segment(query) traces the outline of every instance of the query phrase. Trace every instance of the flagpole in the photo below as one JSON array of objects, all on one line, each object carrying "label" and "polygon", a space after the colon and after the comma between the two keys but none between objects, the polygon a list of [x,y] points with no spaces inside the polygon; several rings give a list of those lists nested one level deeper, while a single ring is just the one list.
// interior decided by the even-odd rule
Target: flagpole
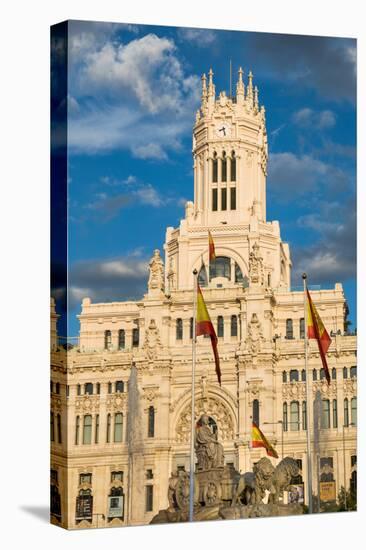
[{"label": "flagpole", "polygon": [[189,503],[189,521],[193,523],[194,507],[194,478],[195,452],[194,448],[195,432],[195,374],[196,352],[196,320],[197,298],[197,279],[198,271],[194,268],[193,275],[194,279],[193,288],[193,323],[192,346],[192,384],[191,411],[191,435],[190,458],[190,480]]},{"label": "flagpole", "polygon": [[305,332],[304,336],[305,352],[305,370],[306,392],[306,416],[307,428],[306,432],[307,438],[307,466],[308,488],[308,504],[309,514],[313,513],[312,498],[312,478],[311,455],[310,423],[310,408],[311,404],[310,391],[310,385],[308,369],[308,341],[307,326],[308,328],[307,311],[307,273],[302,274],[304,290],[304,316]]}]

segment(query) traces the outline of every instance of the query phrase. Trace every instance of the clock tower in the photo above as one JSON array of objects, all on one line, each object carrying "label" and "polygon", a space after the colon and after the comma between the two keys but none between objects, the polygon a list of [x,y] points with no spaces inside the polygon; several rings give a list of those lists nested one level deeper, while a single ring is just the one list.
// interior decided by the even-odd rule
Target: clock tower
[{"label": "clock tower", "polygon": [[[165,243],[166,259],[165,264],[166,286],[170,291],[191,288],[193,283],[192,272],[194,268],[201,270],[202,262],[208,267],[208,250],[207,237],[209,229],[215,242],[216,255],[222,258],[220,267],[206,269],[206,283],[208,287],[219,284],[223,287],[247,284],[249,272],[250,255],[254,253],[261,259],[263,268],[262,286],[290,288],[290,275],[291,263],[288,245],[281,240],[278,221],[266,222],[266,184],[268,153],[265,112],[264,105],[260,106],[257,86],[253,86],[253,74],[249,72],[245,85],[243,79],[243,70],[239,68],[235,97],[228,97],[223,90],[216,96],[212,70],[202,76],[202,88],[201,105],[197,112],[193,132],[194,194],[194,200],[187,203],[185,219],[181,221],[179,229],[168,228]],[[219,282],[215,280],[217,273],[226,275]]]}]

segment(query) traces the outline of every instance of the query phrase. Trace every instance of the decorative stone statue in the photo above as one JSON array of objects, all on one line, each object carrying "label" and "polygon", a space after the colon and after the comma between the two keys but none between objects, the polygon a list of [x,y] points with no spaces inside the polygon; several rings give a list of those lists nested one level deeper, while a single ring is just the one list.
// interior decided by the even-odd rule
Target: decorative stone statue
[{"label": "decorative stone statue", "polygon": [[164,265],[160,255],[160,251],[157,249],[154,250],[154,254],[149,263],[149,267],[150,271],[148,285],[148,291],[149,295],[159,295],[164,292]]},{"label": "decorative stone statue", "polygon": [[263,340],[263,332],[261,324],[256,313],[253,313],[250,323],[248,325],[248,334],[246,340],[247,345],[249,350],[253,353],[258,353],[260,350],[261,344]]},{"label": "decorative stone statue", "polygon": [[158,351],[162,347],[158,328],[154,319],[151,319],[148,327],[145,333],[145,339],[143,347],[149,360],[155,359]]},{"label": "decorative stone statue", "polygon": [[202,415],[197,424],[195,440],[195,446],[198,463],[197,470],[207,470],[224,466],[224,453],[223,446],[218,441],[217,434],[214,434],[209,424],[209,417],[206,415]]},{"label": "decorative stone statue", "polygon": [[251,285],[259,286],[263,286],[264,284],[263,258],[261,256],[259,251],[259,247],[256,242],[253,246],[252,250],[249,255],[249,279]]}]

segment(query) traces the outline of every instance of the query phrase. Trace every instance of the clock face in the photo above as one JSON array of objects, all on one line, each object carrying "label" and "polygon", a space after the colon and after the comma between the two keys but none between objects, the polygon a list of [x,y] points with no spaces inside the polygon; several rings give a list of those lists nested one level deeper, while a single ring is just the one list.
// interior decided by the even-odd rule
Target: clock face
[{"label": "clock face", "polygon": [[230,137],[231,135],[231,126],[229,123],[225,122],[221,122],[216,125],[215,131],[217,136],[221,138]]}]

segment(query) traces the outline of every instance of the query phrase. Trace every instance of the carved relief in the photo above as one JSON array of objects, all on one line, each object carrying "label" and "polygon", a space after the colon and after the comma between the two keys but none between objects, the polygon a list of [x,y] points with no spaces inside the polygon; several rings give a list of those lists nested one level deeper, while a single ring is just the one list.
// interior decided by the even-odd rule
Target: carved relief
[{"label": "carved relief", "polygon": [[252,381],[248,381],[248,399],[251,404],[254,399],[258,399],[260,395],[261,385],[262,387],[262,381],[260,380],[250,380]]},{"label": "carved relief", "polygon": [[344,394],[346,394],[351,396],[355,396],[357,392],[357,382],[355,378],[351,379],[347,379],[343,380],[343,388]]},{"label": "carved relief", "polygon": [[336,396],[337,394],[337,387],[335,383],[333,382],[332,381],[330,387],[325,379],[324,379],[320,381],[313,382],[313,388],[312,386],[313,395],[315,396],[318,391],[320,392],[321,396],[325,398],[329,396]]},{"label": "carved relief", "polygon": [[289,400],[298,400],[306,398],[306,387],[304,382],[293,382],[287,383],[282,385],[282,395],[284,399]]},{"label": "carved relief", "polygon": [[145,339],[143,347],[149,361],[151,361],[156,358],[158,352],[162,347],[161,341],[158,328],[154,319],[151,319],[148,327],[145,333]]},{"label": "carved relief", "polygon": [[253,313],[250,323],[248,325],[248,335],[246,339],[246,344],[248,348],[251,352],[255,354],[259,352],[261,347],[261,343],[262,343],[264,339],[262,326],[258,318],[256,313]]},{"label": "carved relief", "polygon": [[75,402],[75,407],[76,411],[88,413],[88,412],[99,411],[100,403],[100,401],[99,396],[93,396],[85,395],[87,396],[78,397]]},{"label": "carved relief", "polygon": [[[234,438],[234,423],[231,415],[224,403],[214,397],[211,396],[207,399],[196,399],[195,406],[195,416],[197,420],[199,418],[204,414],[212,417],[217,424],[219,437],[220,440],[230,440]],[[189,443],[190,439],[191,425],[191,403],[188,403],[184,409],[178,421],[176,428],[176,435],[175,439],[177,443]]]},{"label": "carved relief", "polygon": [[158,391],[159,388],[157,387],[148,387],[143,389],[143,398],[150,402],[154,401],[156,398],[160,397],[160,395]]},{"label": "carved relief", "polygon": [[117,393],[119,394],[109,396],[107,397],[106,404],[107,411],[112,411],[116,412],[121,411],[126,407],[127,398],[127,394],[125,393]]}]

